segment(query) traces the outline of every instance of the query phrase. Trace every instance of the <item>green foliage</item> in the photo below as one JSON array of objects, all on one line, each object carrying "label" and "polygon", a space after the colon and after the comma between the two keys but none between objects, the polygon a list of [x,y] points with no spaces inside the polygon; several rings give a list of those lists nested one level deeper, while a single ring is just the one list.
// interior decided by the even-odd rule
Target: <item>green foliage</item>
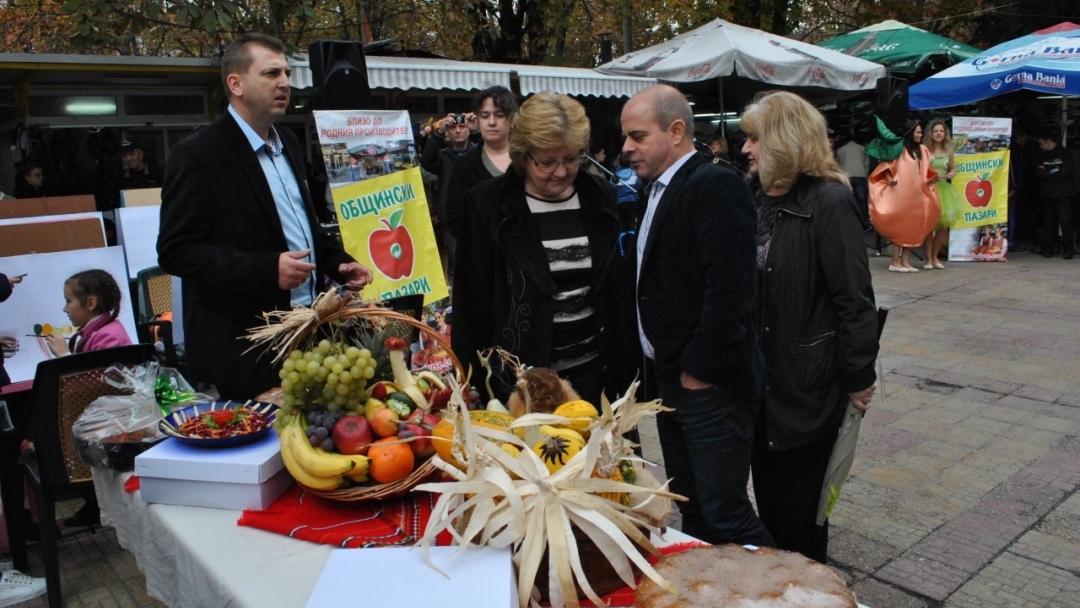
[{"label": "green foliage", "polygon": [[629,18],[632,32],[631,48],[638,49],[661,42],[717,18],[812,42],[888,19],[895,19],[962,41],[985,47],[1064,20],[1080,21],[1080,2],[1070,0],[954,0],[222,0],[37,0],[9,1],[0,7],[0,36],[6,49],[19,52],[84,52],[108,54],[207,56],[242,32],[259,31],[275,35],[293,49],[305,49],[310,41],[321,39],[362,39],[361,13],[374,40],[399,39],[405,48],[426,50],[457,59],[589,67],[599,63],[600,33],[609,29],[615,57],[624,52],[623,24]]}]

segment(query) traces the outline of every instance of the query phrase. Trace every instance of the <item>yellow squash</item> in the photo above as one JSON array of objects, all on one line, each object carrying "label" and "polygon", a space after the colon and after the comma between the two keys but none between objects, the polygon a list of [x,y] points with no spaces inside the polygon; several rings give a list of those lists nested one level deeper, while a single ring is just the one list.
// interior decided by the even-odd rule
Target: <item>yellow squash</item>
[{"label": "yellow squash", "polygon": [[532,448],[533,452],[537,454],[544,463],[552,475],[559,470],[572,458],[585,447],[585,441],[581,434],[574,430],[542,425],[540,429],[542,437]]},{"label": "yellow squash", "polygon": [[572,422],[562,426],[576,431],[582,434],[583,437],[587,439],[588,435],[585,429],[599,416],[599,412],[593,405],[586,401],[582,400],[573,400],[565,403],[559,406],[552,413],[557,416],[562,416],[574,419]]}]

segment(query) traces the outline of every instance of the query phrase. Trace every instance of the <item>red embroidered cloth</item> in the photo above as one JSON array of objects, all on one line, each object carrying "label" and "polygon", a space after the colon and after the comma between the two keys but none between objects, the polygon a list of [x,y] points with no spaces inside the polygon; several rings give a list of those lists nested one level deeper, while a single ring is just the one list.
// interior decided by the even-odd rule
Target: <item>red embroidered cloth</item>
[{"label": "red embroidered cloth", "polygon": [[[252,527],[316,543],[333,545],[342,548],[357,548],[414,544],[422,535],[437,499],[436,495],[425,492],[413,492],[398,498],[365,502],[341,502],[329,500],[309,492],[295,484],[267,509],[262,511],[244,510],[237,525]],[[450,535],[440,535],[437,545],[449,544]]]}]

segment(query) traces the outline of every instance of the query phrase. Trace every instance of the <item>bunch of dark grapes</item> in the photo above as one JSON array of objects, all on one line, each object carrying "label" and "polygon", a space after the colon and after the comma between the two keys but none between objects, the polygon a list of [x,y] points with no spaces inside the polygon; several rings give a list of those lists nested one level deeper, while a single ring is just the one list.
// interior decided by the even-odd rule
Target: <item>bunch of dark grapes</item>
[{"label": "bunch of dark grapes", "polygon": [[475,390],[470,390],[468,397],[467,410],[476,410],[485,409],[484,404],[481,403],[480,398],[480,394]]},{"label": "bunch of dark grapes", "polygon": [[343,411],[332,412],[324,410],[311,410],[306,413],[306,420],[308,424],[306,431],[307,436],[312,446],[319,447],[328,452],[333,452],[335,447],[331,435],[335,423],[343,417],[344,413]]}]

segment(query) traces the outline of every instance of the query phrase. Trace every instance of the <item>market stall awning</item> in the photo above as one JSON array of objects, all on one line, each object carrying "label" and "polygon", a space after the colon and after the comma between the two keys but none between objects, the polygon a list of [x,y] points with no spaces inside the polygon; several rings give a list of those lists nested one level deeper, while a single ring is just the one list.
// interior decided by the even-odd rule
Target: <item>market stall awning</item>
[{"label": "market stall awning", "polygon": [[519,79],[520,94],[527,95],[547,90],[574,96],[619,97],[629,97],[644,89],[657,83],[656,79],[635,77],[613,76],[590,69],[541,66],[526,66],[513,66]]},{"label": "market stall awning", "polygon": [[[376,89],[464,90],[475,91],[498,85],[510,88],[512,78],[518,78],[521,95],[528,95],[544,90],[577,96],[627,97],[655,83],[656,79],[612,76],[591,69],[470,62],[433,58],[367,56],[366,60],[370,86]],[[314,86],[308,61],[302,58],[290,62],[293,69],[291,80],[294,88],[305,89]]]},{"label": "market stall awning", "polygon": [[[436,90],[480,90],[493,86],[510,86],[511,67],[497,64],[464,62],[447,59],[368,56],[366,59],[370,86],[374,89],[393,89],[406,90],[413,89]],[[305,60],[289,61],[293,69],[291,81],[294,88],[303,89],[314,87],[309,63]]]},{"label": "market stall awning", "polygon": [[891,73],[912,74],[929,61],[940,58],[945,62],[942,67],[960,62],[980,54],[979,49],[894,20],[887,20],[880,23],[856,30],[818,44],[818,46],[850,54],[856,57],[881,64]]},{"label": "market stall awning", "polygon": [[815,90],[818,94],[842,97],[854,91],[873,90],[877,79],[886,75],[885,69],[880,65],[834,51],[717,19],[710,23],[660,44],[627,54],[596,69],[611,75],[649,77],[671,82],[689,83],[722,77],[727,95],[747,97],[763,87],[781,87],[803,92]]},{"label": "market stall awning", "polygon": [[995,96],[1023,89],[1054,95],[1080,95],[1080,29],[1055,29],[1049,33],[1028,35],[993,47],[973,58],[951,67],[911,87],[909,91],[909,104],[912,109],[932,109],[973,103]]}]

